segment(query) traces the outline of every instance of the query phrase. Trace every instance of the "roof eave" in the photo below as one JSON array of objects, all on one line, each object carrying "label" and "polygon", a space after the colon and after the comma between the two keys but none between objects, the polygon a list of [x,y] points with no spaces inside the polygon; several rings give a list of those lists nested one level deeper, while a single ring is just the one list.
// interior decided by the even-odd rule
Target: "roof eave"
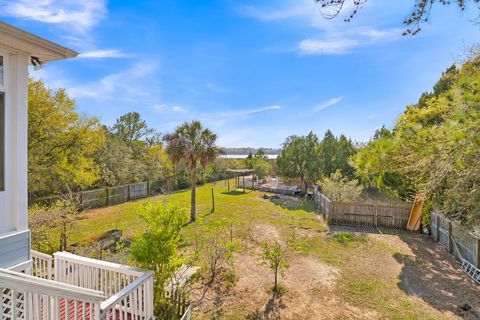
[{"label": "roof eave", "polygon": [[[7,45],[12,47],[21,51],[27,52],[32,55],[40,56],[42,62],[46,62],[67,59],[75,57],[79,54],[75,51],[57,44],[28,32],[8,24],[0,21],[0,34]],[[10,43],[7,42],[10,38]]]}]

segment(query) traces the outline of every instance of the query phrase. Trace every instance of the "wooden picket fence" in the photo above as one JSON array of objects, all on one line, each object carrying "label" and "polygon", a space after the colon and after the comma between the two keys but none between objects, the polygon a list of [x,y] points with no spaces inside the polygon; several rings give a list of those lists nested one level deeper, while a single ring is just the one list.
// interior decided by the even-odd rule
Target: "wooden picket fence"
[{"label": "wooden picket fence", "polygon": [[[173,176],[169,176],[162,180],[147,181],[89,190],[82,191],[73,193],[73,195],[78,201],[83,209],[90,209],[113,205],[147,197],[154,194],[170,192],[179,188],[179,186],[175,184],[175,180]],[[57,195],[45,197],[29,199],[29,205],[38,204],[51,204],[60,199],[65,198],[65,196]],[[203,183],[208,183],[231,178],[232,174],[222,173],[212,173],[206,180],[202,181],[199,185]]]},{"label": "wooden picket fence", "polygon": [[433,212],[431,218],[430,228],[433,240],[438,242],[447,248],[449,252],[459,259],[463,259],[474,265],[476,268],[480,268],[480,237],[472,233],[458,223],[447,218],[442,214]]},{"label": "wooden picket fence", "polygon": [[392,228],[405,229],[408,221],[412,205],[410,203],[392,204],[365,203],[359,202],[351,202],[333,201],[321,193],[317,185],[315,186],[314,195],[314,199],[320,211],[324,214],[326,221],[330,224],[383,227]]},{"label": "wooden picket fence", "polygon": [[163,297],[166,302],[163,307],[160,315],[161,319],[174,319],[189,320],[191,316],[191,305],[189,301],[186,297],[184,292],[180,289],[176,289],[171,291],[166,290]]},{"label": "wooden picket fence", "polygon": [[[125,185],[82,191],[74,193],[73,195],[78,201],[83,209],[89,209],[122,203],[143,198],[155,193],[159,185],[165,184],[165,181],[158,181],[152,182],[144,181]],[[52,203],[65,196],[52,196],[43,198],[30,200],[28,204],[47,204]]]}]

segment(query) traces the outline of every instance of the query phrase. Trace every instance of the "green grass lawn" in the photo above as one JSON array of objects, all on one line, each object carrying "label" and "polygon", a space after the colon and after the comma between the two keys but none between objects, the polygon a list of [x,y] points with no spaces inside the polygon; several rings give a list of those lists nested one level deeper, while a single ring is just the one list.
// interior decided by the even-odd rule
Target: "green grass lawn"
[{"label": "green grass lawn", "polygon": [[[278,200],[266,200],[260,198],[260,193],[255,191],[227,190],[224,180],[213,184],[206,184],[197,188],[197,225],[232,224],[237,231],[243,230],[249,223],[270,223],[282,227],[287,227],[294,224],[304,227],[310,227],[325,228],[319,224],[313,203],[300,200],[294,203]],[[69,238],[69,244],[78,244],[85,245],[110,230],[117,229],[123,230],[123,235],[128,238],[137,231],[142,229],[143,221],[137,214],[137,207],[148,202],[163,202],[168,201],[168,203],[183,206],[189,211],[190,207],[190,190],[180,190],[168,195],[161,195],[108,207],[91,210],[80,214],[73,226]],[[186,241],[191,237],[194,225],[190,225],[184,228],[183,233]],[[212,204],[211,193],[213,187],[215,202],[215,212],[211,213]],[[54,229],[51,234],[52,238],[58,237],[58,232]]]}]

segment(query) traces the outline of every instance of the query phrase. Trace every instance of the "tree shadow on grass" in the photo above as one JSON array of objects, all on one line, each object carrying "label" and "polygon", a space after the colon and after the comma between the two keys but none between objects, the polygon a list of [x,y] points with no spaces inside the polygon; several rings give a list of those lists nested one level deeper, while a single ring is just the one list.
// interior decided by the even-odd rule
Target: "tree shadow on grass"
[{"label": "tree shadow on grass", "polygon": [[246,319],[251,320],[270,320],[270,319],[274,320],[281,319],[281,310],[285,309],[286,305],[283,303],[282,296],[277,294],[273,294],[267,302],[265,306],[263,311],[256,309],[256,311],[248,315],[247,315]]},{"label": "tree shadow on grass", "polygon": [[329,225],[329,232],[332,233],[347,232],[351,233],[372,234],[399,235],[397,236],[408,234],[408,232],[404,230],[398,229],[380,227],[368,226],[362,226],[340,225]]},{"label": "tree shadow on grass", "polygon": [[[430,305],[435,309],[444,312],[451,312],[465,319],[479,319],[480,315],[478,308],[480,305],[480,288],[465,274],[464,274],[455,258],[446,251],[446,249],[426,236],[404,232],[398,236],[412,249],[413,255],[408,255],[400,253],[396,253],[392,256],[403,266],[399,276],[398,288],[403,291],[408,295],[418,297]],[[463,311],[457,306],[468,301],[474,308],[469,311]]]},{"label": "tree shadow on grass", "polygon": [[270,202],[284,209],[291,210],[303,210],[307,212],[315,212],[315,206],[313,202],[309,200],[306,200],[302,198],[291,196],[279,195],[279,199],[272,198],[271,197]]},{"label": "tree shadow on grass", "polygon": [[[464,319],[480,319],[480,287],[462,271],[459,264],[451,254],[442,246],[427,236],[398,229],[380,228],[365,226],[341,226],[335,225],[330,227],[330,232],[335,233],[341,232],[383,234],[398,236],[411,250],[413,254],[405,254],[398,252],[393,253],[393,258],[402,265],[397,284],[399,289],[409,296],[418,297],[433,308],[441,312],[450,312]],[[460,310],[459,305],[466,302],[470,303],[474,309],[468,311]]]},{"label": "tree shadow on grass", "polygon": [[237,189],[235,190],[234,190],[222,192],[222,194],[227,195],[237,196],[244,195],[251,193],[252,191],[247,189],[244,193],[242,189],[239,190]]}]

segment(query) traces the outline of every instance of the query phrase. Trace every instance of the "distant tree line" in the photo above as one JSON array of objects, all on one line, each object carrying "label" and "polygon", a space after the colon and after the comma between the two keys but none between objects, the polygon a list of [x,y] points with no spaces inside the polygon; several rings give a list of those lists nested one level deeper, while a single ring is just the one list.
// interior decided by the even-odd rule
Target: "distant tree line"
[{"label": "distant tree line", "polygon": [[273,155],[277,155],[280,153],[281,149],[275,148],[252,148],[248,147],[240,148],[232,148],[222,147],[224,148],[220,148],[220,150],[221,154],[230,155],[244,155],[255,154],[259,152],[260,151],[264,153],[262,154]]}]

